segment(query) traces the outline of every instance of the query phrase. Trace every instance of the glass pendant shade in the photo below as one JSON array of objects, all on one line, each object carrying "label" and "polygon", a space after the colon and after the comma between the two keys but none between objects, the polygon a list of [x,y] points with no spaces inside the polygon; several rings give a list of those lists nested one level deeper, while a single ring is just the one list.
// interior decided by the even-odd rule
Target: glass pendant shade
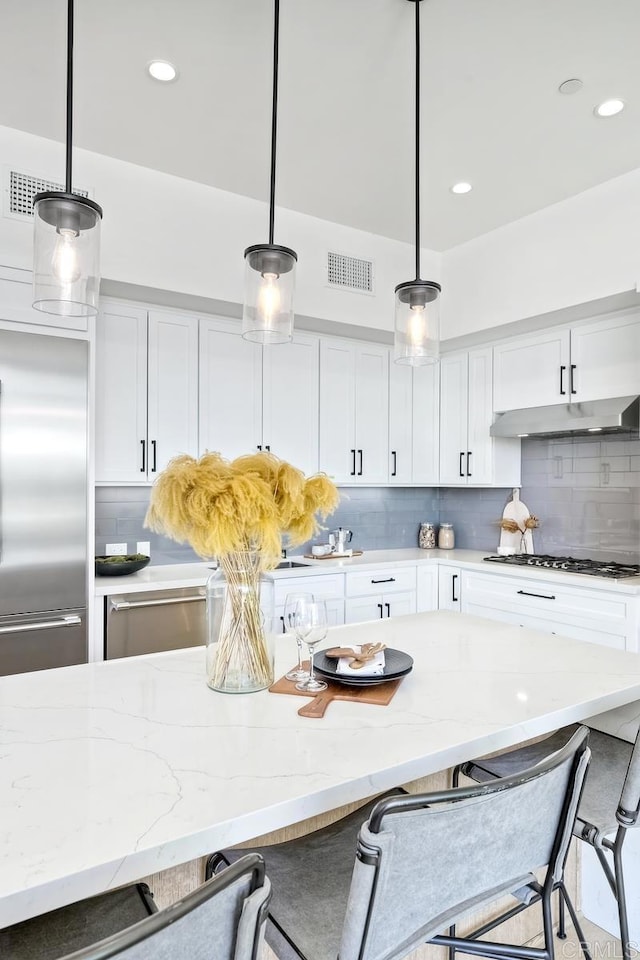
[{"label": "glass pendant shade", "polygon": [[97,315],[100,279],[100,229],[102,209],[93,201],[60,191],[37,194],[34,200],[34,308],[47,313],[69,317],[88,317]]},{"label": "glass pendant shade", "polygon": [[297,255],[292,249],[274,244],[262,244],[249,247],[245,250],[245,297],[242,322],[242,336],[248,340],[265,344],[283,343],[292,340],[294,319],[293,304]]},{"label": "glass pendant shade", "polygon": [[434,363],[439,360],[440,340],[439,307],[440,284],[430,281],[416,280],[399,284],[395,289],[394,361],[398,363],[416,366]]}]

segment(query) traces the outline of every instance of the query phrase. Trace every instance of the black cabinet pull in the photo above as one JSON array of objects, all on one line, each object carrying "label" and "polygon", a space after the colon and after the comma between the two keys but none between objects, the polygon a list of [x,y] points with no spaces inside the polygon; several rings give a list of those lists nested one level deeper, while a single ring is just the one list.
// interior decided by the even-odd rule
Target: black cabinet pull
[{"label": "black cabinet pull", "polygon": [[554,600],[556,599],[555,595],[546,595],[524,591],[525,590],[519,590],[516,592],[520,595],[528,596],[537,598],[541,598],[550,600]]},{"label": "black cabinet pull", "polygon": [[352,459],[352,468],[350,472],[351,477],[356,475],[356,451],[355,449],[351,449],[350,451]]},{"label": "black cabinet pull", "polygon": [[458,598],[455,593],[455,585],[458,578],[458,574],[454,574],[453,576],[452,574],[452,602],[458,602]]},{"label": "black cabinet pull", "polygon": [[151,440],[152,452],[152,463],[151,472],[156,472],[157,468],[157,444],[156,440]]},{"label": "black cabinet pull", "polygon": [[390,578],[382,579],[371,579],[370,583],[374,584],[377,584],[395,582],[395,578],[391,577]]},{"label": "black cabinet pull", "polygon": [[464,452],[460,452],[459,459],[459,473],[460,477],[464,477],[465,475],[463,469],[463,464]]},{"label": "black cabinet pull", "polygon": [[257,445],[257,450],[261,452],[262,452],[262,445],[258,444],[260,445]]},{"label": "black cabinet pull", "polygon": [[566,370],[566,365],[560,365],[560,395],[566,395],[566,392],[564,388],[564,381],[563,379],[564,375],[564,371]]},{"label": "black cabinet pull", "polygon": [[470,466],[471,460],[470,460],[472,453],[473,452],[469,451],[467,453],[467,469],[466,473],[467,477],[471,477],[472,475],[470,468]]},{"label": "black cabinet pull", "polygon": [[146,442],[144,439],[140,441],[142,449],[142,465],[140,471],[142,473],[146,472]]},{"label": "black cabinet pull", "polygon": [[571,363],[570,368],[570,394],[574,394],[577,392],[574,386],[574,372],[576,369],[576,365]]},{"label": "black cabinet pull", "polygon": [[280,616],[279,618],[282,623],[282,632],[283,634],[286,633],[285,620],[284,616]]},{"label": "black cabinet pull", "polygon": [[393,460],[393,466],[391,474],[392,477],[395,477],[397,474],[397,455],[396,451],[391,451],[391,453]]},{"label": "black cabinet pull", "polygon": [[385,603],[387,617],[390,617],[390,605],[389,603]]},{"label": "black cabinet pull", "polygon": [[383,605],[384,604],[381,603],[377,604],[379,610],[379,614],[380,618],[383,618]]},{"label": "black cabinet pull", "polygon": [[358,476],[362,476],[363,474],[363,451],[364,450],[360,449],[358,450],[359,456],[359,465]]},{"label": "black cabinet pull", "polygon": [[270,445],[265,445],[265,450],[269,452],[270,452]]}]

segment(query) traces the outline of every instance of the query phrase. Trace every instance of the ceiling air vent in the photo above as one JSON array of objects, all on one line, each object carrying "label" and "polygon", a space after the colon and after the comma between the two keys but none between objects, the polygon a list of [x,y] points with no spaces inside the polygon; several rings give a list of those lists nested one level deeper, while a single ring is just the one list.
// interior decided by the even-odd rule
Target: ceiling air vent
[{"label": "ceiling air vent", "polygon": [[[6,215],[20,219],[33,219],[33,198],[37,193],[51,191],[64,191],[65,185],[58,182],[18,172],[9,169],[6,190],[8,197],[8,202],[5,207]],[[88,190],[74,189],[74,193],[83,197],[89,197]]]},{"label": "ceiling air vent", "polygon": [[374,264],[372,260],[361,259],[332,252],[328,252],[327,269],[328,285],[333,287],[346,288],[350,290],[365,293],[373,293]]}]

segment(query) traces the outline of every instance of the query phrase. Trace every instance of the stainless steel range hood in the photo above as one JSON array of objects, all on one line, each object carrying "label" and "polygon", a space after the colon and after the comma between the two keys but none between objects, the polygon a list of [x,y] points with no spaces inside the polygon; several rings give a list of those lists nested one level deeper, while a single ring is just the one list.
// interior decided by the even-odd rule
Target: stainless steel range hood
[{"label": "stainless steel range hood", "polygon": [[499,414],[490,430],[491,436],[504,438],[527,437],[547,437],[603,433],[633,433],[638,436],[640,421],[640,399],[637,395],[625,397],[524,409],[512,410]]}]

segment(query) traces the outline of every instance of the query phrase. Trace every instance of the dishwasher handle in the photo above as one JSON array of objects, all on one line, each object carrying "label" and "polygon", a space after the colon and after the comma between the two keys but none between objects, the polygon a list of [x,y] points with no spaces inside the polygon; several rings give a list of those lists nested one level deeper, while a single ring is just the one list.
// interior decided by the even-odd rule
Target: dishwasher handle
[{"label": "dishwasher handle", "polygon": [[73,615],[51,620],[26,623],[14,626],[4,626],[0,627],[0,635],[18,633],[37,631],[47,629],[76,626],[82,623],[81,618],[76,615]]},{"label": "dishwasher handle", "polygon": [[119,612],[133,609],[149,607],[157,607],[177,604],[194,602],[206,600],[206,594],[199,594],[181,597],[176,597],[137,601],[115,600],[111,599],[110,609],[114,612]]}]

